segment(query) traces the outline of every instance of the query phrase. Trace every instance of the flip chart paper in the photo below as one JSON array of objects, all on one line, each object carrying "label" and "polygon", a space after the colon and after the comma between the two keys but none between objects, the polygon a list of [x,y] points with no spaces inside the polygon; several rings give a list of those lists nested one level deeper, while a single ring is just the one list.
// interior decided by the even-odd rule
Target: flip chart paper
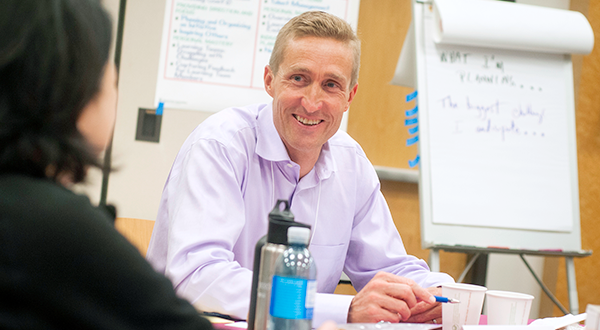
[{"label": "flip chart paper", "polygon": [[433,41],[440,44],[451,44],[514,50],[556,53],[576,53],[587,54],[591,52],[594,44],[593,30],[584,15],[579,12],[531,5],[496,1],[468,0],[434,0],[434,20]]},{"label": "flip chart paper", "polygon": [[573,99],[568,97],[572,86],[567,86],[571,63],[567,55],[436,43],[434,37],[436,18],[430,10],[425,9],[424,22],[429,139],[433,222],[437,224],[450,224],[505,228],[557,231],[571,231],[573,218],[568,125]]}]

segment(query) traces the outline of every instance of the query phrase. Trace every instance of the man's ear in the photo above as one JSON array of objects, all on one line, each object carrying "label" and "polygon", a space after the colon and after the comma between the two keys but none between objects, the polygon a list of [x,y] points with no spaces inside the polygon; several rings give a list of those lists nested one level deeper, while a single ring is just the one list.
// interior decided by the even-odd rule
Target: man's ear
[{"label": "man's ear", "polygon": [[357,92],[358,86],[358,82],[350,91],[348,98],[348,105],[346,109],[346,110],[348,109],[350,104],[354,98]]},{"label": "man's ear", "polygon": [[274,75],[269,65],[265,65],[264,76],[264,86],[267,93],[272,97],[273,97],[273,87]]}]

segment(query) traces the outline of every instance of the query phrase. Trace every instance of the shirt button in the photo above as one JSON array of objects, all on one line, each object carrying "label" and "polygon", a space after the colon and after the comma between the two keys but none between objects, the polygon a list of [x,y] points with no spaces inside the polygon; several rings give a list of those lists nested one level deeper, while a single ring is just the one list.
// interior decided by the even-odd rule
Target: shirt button
[{"label": "shirt button", "polygon": [[287,166],[291,168],[293,167],[293,164],[288,163]]}]

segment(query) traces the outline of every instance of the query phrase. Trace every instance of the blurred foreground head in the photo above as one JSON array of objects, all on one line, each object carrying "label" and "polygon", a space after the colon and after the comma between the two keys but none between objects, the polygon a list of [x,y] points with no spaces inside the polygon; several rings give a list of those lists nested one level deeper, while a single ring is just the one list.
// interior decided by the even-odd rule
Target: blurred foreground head
[{"label": "blurred foreground head", "polygon": [[19,173],[39,177],[48,177],[56,181],[67,176],[71,182],[83,181],[88,165],[98,166],[97,157],[100,151],[78,128],[78,121],[88,105],[94,102],[102,90],[108,61],[112,30],[110,17],[98,0],[1,0],[0,5],[0,173]]}]

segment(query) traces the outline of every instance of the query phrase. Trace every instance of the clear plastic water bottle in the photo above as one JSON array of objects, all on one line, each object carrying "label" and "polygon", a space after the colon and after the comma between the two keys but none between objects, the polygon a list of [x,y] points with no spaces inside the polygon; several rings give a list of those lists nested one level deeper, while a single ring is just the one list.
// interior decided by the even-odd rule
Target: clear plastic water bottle
[{"label": "clear plastic water bottle", "polygon": [[276,265],[272,283],[271,298],[268,325],[268,330],[311,330],[316,290],[316,266],[307,247],[311,229],[300,227],[289,227],[288,232],[288,247],[278,259]]},{"label": "clear plastic water bottle", "polygon": [[268,214],[268,222],[269,222],[267,235],[263,236],[256,244],[255,249],[251,295],[248,317],[248,330],[267,330],[271,297],[272,281],[278,257],[288,248],[288,242],[287,237],[289,227],[295,226],[311,228],[309,225],[294,221],[294,216],[291,211],[288,200],[278,200],[272,211]]}]

